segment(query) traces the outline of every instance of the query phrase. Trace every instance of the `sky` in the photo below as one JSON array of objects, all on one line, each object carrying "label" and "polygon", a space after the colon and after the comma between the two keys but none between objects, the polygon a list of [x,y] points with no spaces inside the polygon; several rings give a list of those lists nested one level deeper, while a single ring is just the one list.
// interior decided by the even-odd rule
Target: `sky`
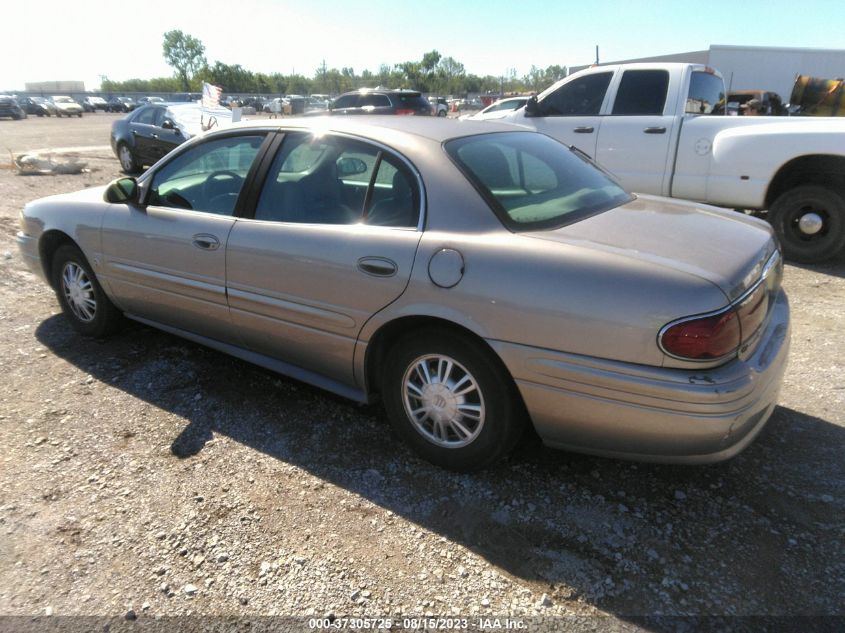
[{"label": "sky", "polygon": [[0,61],[0,90],[22,90],[27,81],[82,80],[89,91],[98,88],[102,76],[115,80],[173,75],[162,56],[163,32],[177,28],[203,41],[209,63],[239,64],[255,72],[313,75],[324,59],[329,68],[352,67],[356,73],[406,61],[419,61],[425,52],[435,50],[464,64],[469,74],[502,76],[514,69],[520,78],[534,65],[543,69],[549,65],[574,66],[593,63],[598,44],[601,62],[705,49],[714,44],[844,49],[845,0],[709,0],[705,2],[597,0],[578,2],[554,0],[368,0],[358,1],[342,0],[182,0],[130,2],[40,0],[5,2],[0,21],[0,39],[6,51],[15,51]]}]

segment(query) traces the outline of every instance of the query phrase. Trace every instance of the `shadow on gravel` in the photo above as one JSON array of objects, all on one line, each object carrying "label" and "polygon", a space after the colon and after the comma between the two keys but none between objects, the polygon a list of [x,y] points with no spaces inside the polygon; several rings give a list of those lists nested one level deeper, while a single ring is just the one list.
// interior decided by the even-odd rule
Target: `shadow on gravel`
[{"label": "shadow on gravel", "polygon": [[173,428],[172,454],[182,460],[193,459],[213,436],[220,434],[354,493],[471,550],[554,600],[582,599],[619,616],[656,630],[677,629],[676,620],[640,622],[637,616],[720,615],[841,615],[845,583],[843,500],[845,496],[845,428],[786,408],[777,408],[766,430],[746,452],[728,463],[701,467],[679,467],[627,463],[548,450],[530,436],[510,459],[498,467],[472,476],[445,472],[415,458],[397,441],[379,408],[359,406],[177,338],[135,325],[105,342],[84,341],[58,315],[38,326],[37,340],[59,356],[101,381],[189,422],[183,429]]},{"label": "shadow on gravel", "polygon": [[845,255],[842,255],[837,258],[828,262],[813,265],[788,262],[794,267],[813,272],[840,278],[845,278]]}]

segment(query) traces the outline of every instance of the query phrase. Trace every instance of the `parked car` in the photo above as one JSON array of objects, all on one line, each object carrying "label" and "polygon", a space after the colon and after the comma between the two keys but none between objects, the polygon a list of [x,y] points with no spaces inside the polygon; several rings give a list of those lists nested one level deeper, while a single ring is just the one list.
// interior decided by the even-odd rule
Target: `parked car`
[{"label": "parked car", "polygon": [[464,115],[460,118],[466,118],[482,120],[495,119],[502,118],[511,112],[524,106],[529,97],[511,97],[498,100],[477,113],[469,115]]},{"label": "parked car", "polygon": [[18,120],[27,118],[27,114],[24,109],[21,108],[15,97],[7,95],[0,95],[0,117],[9,117],[13,119]]},{"label": "parked car", "polygon": [[83,103],[86,108],[86,111],[93,112],[97,110],[108,111],[108,102],[104,98],[96,96],[88,96],[83,99]]},{"label": "parked car", "polygon": [[397,433],[425,458],[445,467],[468,471],[492,463],[510,451],[529,422],[550,446],[617,457],[694,464],[728,459],[746,447],[762,429],[776,402],[786,363],[790,312],[781,286],[782,261],[772,229],[762,220],[708,207],[628,193],[580,153],[545,135],[494,122],[339,117],[290,120],[270,126],[267,120],[202,135],[176,149],[140,178],[123,178],[107,186],[31,202],[23,209],[17,243],[28,266],[52,284],[67,320],[84,336],[102,336],[116,328],[121,314],[364,403],[380,398]]},{"label": "parked car", "polygon": [[19,97],[18,100],[19,104],[27,114],[32,114],[40,117],[47,116],[51,116],[57,113],[57,109],[55,105],[44,97]]},{"label": "parked car", "polygon": [[431,104],[432,109],[432,113],[436,116],[444,117],[448,115],[449,107],[448,103],[446,99],[442,97],[429,97],[429,101]]},{"label": "parked car", "polygon": [[418,91],[402,90],[362,89],[345,93],[340,96],[329,105],[328,113],[333,115],[376,114],[403,115],[413,115],[424,116],[431,115],[431,105]]},{"label": "parked car", "polygon": [[139,106],[131,97],[119,97],[115,96],[108,100],[108,112],[122,112],[126,113],[134,110]]},{"label": "parked car", "polygon": [[68,96],[53,96],[51,99],[52,103],[56,106],[56,114],[58,117],[65,116],[76,116],[81,118],[83,115],[83,109],[81,105]]},{"label": "parked car", "polygon": [[144,105],[156,103],[164,103],[165,101],[163,98],[155,96],[146,96],[140,97],[137,101],[137,107]]},{"label": "parked car", "polygon": [[139,108],[123,118],[113,121],[110,136],[111,147],[117,157],[124,172],[130,174],[138,172],[145,166],[153,164],[177,146],[207,128],[231,121],[231,112],[223,108],[207,109],[192,103],[174,104],[154,103]]}]

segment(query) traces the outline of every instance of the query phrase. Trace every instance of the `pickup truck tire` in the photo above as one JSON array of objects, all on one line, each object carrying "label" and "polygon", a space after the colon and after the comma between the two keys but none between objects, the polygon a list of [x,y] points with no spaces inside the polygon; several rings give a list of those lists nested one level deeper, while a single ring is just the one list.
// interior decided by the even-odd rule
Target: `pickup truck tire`
[{"label": "pickup truck tire", "polygon": [[781,242],[786,259],[801,263],[818,263],[834,257],[845,249],[845,198],[834,190],[815,185],[803,185],[789,190],[779,196],[768,211],[768,218]]}]

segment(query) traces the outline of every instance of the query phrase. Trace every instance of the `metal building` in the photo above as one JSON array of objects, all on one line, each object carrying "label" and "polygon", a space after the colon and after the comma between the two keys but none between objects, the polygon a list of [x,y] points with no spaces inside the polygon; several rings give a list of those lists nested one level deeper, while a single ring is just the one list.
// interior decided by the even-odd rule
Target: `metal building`
[{"label": "metal building", "polygon": [[[712,45],[707,50],[608,62],[603,62],[610,64],[636,62],[683,62],[704,64],[717,69],[723,74],[728,90],[743,90],[760,89],[778,93],[786,103],[789,99],[796,76],[800,74],[830,79],[845,78],[845,49],[825,49],[747,46]],[[575,72],[589,66],[571,67],[569,72]]]}]

